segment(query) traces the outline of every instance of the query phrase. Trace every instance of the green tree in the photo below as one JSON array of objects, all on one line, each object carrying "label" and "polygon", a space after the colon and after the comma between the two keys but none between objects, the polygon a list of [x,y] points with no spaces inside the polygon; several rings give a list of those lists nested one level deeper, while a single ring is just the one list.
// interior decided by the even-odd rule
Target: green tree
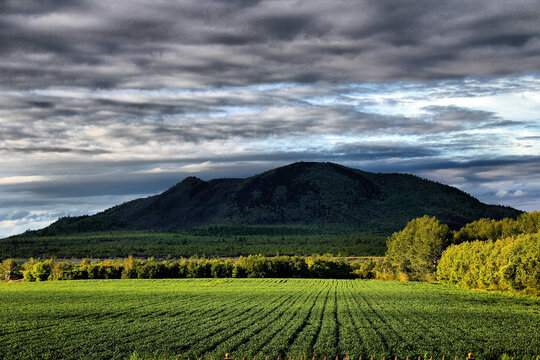
[{"label": "green tree", "polygon": [[12,259],[5,259],[0,265],[0,280],[8,281],[13,280],[20,279],[22,274],[21,275],[20,266]]},{"label": "green tree", "polygon": [[126,279],[134,279],[138,277],[138,273],[137,269],[140,263],[141,262],[136,259],[135,260],[131,254],[128,258],[124,259],[123,264],[123,268],[121,276],[121,278]]},{"label": "green tree", "polygon": [[534,234],[540,232],[540,211],[534,211],[536,212],[526,213],[522,214],[517,220],[518,225],[519,227],[520,233],[525,234]]},{"label": "green tree", "polygon": [[523,234],[518,236],[509,237],[495,241],[474,241],[451,246],[445,250],[439,262],[437,272],[438,280],[444,283],[452,284],[467,288],[475,288],[525,292],[537,294],[540,288],[540,234]]},{"label": "green tree", "polygon": [[406,275],[410,280],[434,280],[438,262],[443,252],[451,243],[453,234],[447,225],[440,223],[436,218],[425,216],[410,221],[402,231],[394,233],[387,241],[388,250],[386,256],[386,261],[388,262],[400,272]]},{"label": "green tree", "polygon": [[233,261],[229,259],[227,259],[223,261],[219,260],[213,261],[211,267],[211,273],[212,277],[217,278],[221,278],[232,277],[234,265]]}]

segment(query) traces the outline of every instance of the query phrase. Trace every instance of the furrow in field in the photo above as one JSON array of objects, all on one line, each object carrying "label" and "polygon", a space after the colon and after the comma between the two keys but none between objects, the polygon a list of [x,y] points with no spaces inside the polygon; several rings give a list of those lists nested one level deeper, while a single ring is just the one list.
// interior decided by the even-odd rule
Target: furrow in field
[{"label": "furrow in field", "polygon": [[150,339],[154,337],[160,337],[162,332],[167,332],[170,328],[169,324],[165,324],[168,326],[162,326],[163,324],[149,322],[147,323],[138,323],[135,327],[131,324],[125,324],[120,328],[116,328],[115,335],[117,336],[111,337],[110,330],[107,337],[107,333],[104,328],[105,335],[92,338],[91,341],[100,349],[100,353],[107,354],[110,350],[111,347],[121,348],[128,347],[132,344],[146,343]]},{"label": "furrow in field", "polygon": [[294,339],[287,348],[288,353],[292,355],[298,355],[305,353],[311,352],[311,344],[314,340],[317,334],[319,324],[323,311],[326,297],[327,297],[330,290],[329,282],[324,280],[309,280],[309,285],[306,286],[306,291],[309,291],[317,285],[321,288],[321,293],[317,298],[306,321],[296,334]]},{"label": "furrow in field", "polygon": [[[360,290],[355,289],[355,290],[351,297],[352,301],[350,309],[358,309],[354,318],[356,323],[357,329],[362,329],[367,332],[373,332],[380,341],[379,343],[371,337],[369,343],[366,342],[367,349],[373,353],[368,355],[382,356],[389,353],[388,352],[390,348],[388,341],[384,335],[379,328],[375,324],[374,320],[367,314],[365,309],[366,303],[358,301],[357,297]],[[368,336],[362,336],[363,339],[368,339]],[[365,320],[362,327],[361,319]],[[381,353],[380,345],[382,345],[383,352]]]},{"label": "furrow in field", "polygon": [[[114,340],[124,342],[132,336],[137,342],[141,328],[140,324],[135,327],[129,324],[137,319],[137,313],[132,313],[129,318],[122,322],[117,321],[112,323],[108,322],[104,319],[102,324],[97,324],[92,321],[86,321],[75,324],[72,323],[64,324],[63,328],[69,328],[70,332],[61,331],[60,335],[64,341],[58,338],[59,348],[65,351],[69,350],[65,346],[66,341],[72,342],[73,339],[84,337],[86,334],[85,328],[92,327],[98,335],[93,337],[93,341],[106,343]],[[215,310],[214,299],[209,299],[204,304],[209,306],[193,310],[189,310],[188,314],[194,315],[198,313],[202,310],[206,312]],[[156,333],[156,326],[150,322],[144,322],[143,325],[148,324],[148,334]],[[118,337],[110,337],[110,327],[115,328]],[[161,303],[160,308],[166,308],[170,306],[171,300],[166,303]],[[244,302],[240,299],[235,299],[232,304]],[[81,329],[71,333],[74,327]],[[157,326],[158,332],[161,327]],[[49,338],[48,344],[52,343]],[[35,339],[40,343],[39,338]],[[134,335],[129,336],[130,332]],[[103,334],[103,339],[99,339],[102,337],[101,334]],[[25,346],[29,345],[26,341]],[[100,326],[103,330],[99,330]],[[185,318],[179,318],[183,320]],[[50,338],[50,333],[48,336]]]},{"label": "furrow in field", "polygon": [[187,353],[193,356],[202,355],[212,351],[222,343],[226,342],[243,331],[249,328],[254,324],[266,318],[271,313],[275,311],[291,298],[290,297],[268,311],[261,311],[254,317],[247,318],[237,322],[231,327],[223,326],[215,330],[211,335],[211,342],[209,343],[203,340],[200,340],[187,349]]},{"label": "furrow in field", "polygon": [[298,324],[302,323],[303,319],[302,314],[309,312],[313,305],[309,305],[311,299],[315,300],[320,293],[308,292],[308,296],[303,303],[301,307],[297,308],[288,318],[284,318],[275,324],[273,324],[269,331],[261,334],[262,338],[257,344],[251,348],[250,355],[255,355],[259,357],[266,356],[273,356],[277,357],[289,344],[288,333],[294,332],[296,329]]},{"label": "furrow in field", "polygon": [[[445,328],[441,328],[440,331],[434,331],[425,324],[426,319],[419,320],[410,314],[414,312],[414,301],[410,300],[406,302],[401,300],[397,296],[393,296],[391,299],[387,296],[382,296],[377,290],[370,290],[372,296],[378,304],[382,304],[387,311],[389,317],[393,317],[395,321],[400,323],[402,329],[407,329],[401,333],[407,340],[400,344],[400,348],[395,353],[405,354],[413,356],[417,356],[424,353],[437,354],[439,349],[440,345],[445,343],[450,337]],[[434,322],[432,319],[426,323]],[[407,311],[402,310],[407,308]]]},{"label": "furrow in field", "polygon": [[[102,281],[0,285],[0,295],[5,305],[0,311],[3,324],[0,340],[0,359],[126,359],[135,351],[145,358],[160,357],[174,358],[175,354],[184,359],[199,354],[219,360],[232,349],[235,360],[247,355],[289,356],[299,359],[301,355],[343,355],[381,358],[390,355],[402,358],[423,355],[452,358],[472,351],[477,359],[494,359],[504,352],[515,358],[531,358],[540,352],[540,337],[536,331],[540,324],[537,300],[482,293],[426,284],[351,280],[235,279],[220,281],[202,279],[181,281],[119,281],[114,283]],[[42,326],[34,331],[25,331],[33,325]],[[329,346],[322,346],[324,338]]]},{"label": "furrow in field", "polygon": [[[336,281],[336,286],[334,294],[334,301],[335,305],[333,313],[334,327],[334,348],[339,352],[340,334],[339,330],[341,323],[340,325],[340,320],[338,316],[339,308],[338,296],[338,292],[342,294],[343,290],[342,291],[343,283],[339,281]],[[338,353],[336,353],[336,355],[341,355]],[[339,287],[339,292],[338,290]]]},{"label": "furrow in field", "polygon": [[259,347],[264,345],[268,340],[274,337],[276,333],[280,331],[282,326],[289,323],[291,319],[295,316],[299,309],[303,308],[309,298],[310,294],[298,293],[299,296],[291,302],[284,303],[277,313],[263,319],[254,326],[248,328],[244,331],[226,340],[214,349],[209,351],[218,357],[227,352],[234,353],[243,344],[249,344],[251,350],[254,351]]},{"label": "furrow in field", "polygon": [[[27,328],[21,328],[1,334],[0,336],[14,334],[18,334],[18,337],[23,336],[22,333],[35,330],[61,326],[67,321],[75,323],[82,321],[103,322],[109,322],[114,319],[122,317],[128,314],[131,314],[135,311],[147,307],[152,307],[156,304],[165,302],[163,300],[157,299],[154,301],[149,303],[141,304],[140,302],[126,309],[124,304],[116,307],[122,307],[122,312],[114,311],[109,308],[107,312],[77,314],[73,315],[73,312],[65,313],[62,315],[54,317],[51,315],[46,316],[49,319],[53,319],[53,323],[46,325],[38,326],[34,326],[34,324],[29,324]],[[33,323],[42,323],[45,319],[36,319]],[[66,304],[65,311],[69,311],[69,308]]]},{"label": "furrow in field", "polygon": [[163,321],[151,323],[144,326],[139,325],[128,338],[123,337],[118,346],[118,341],[105,341],[104,346],[108,342],[112,345],[116,343],[117,346],[128,349],[131,344],[139,344],[141,337],[145,339],[144,343],[146,348],[151,344],[159,345],[160,343],[166,345],[174,344],[180,338],[185,338],[197,335],[201,328],[211,327],[214,322],[226,322],[232,319],[239,319],[238,316],[242,316],[247,313],[256,308],[257,304],[243,309],[242,306],[247,303],[250,304],[252,299],[244,299],[237,303],[232,309],[226,306],[220,306],[217,310],[215,306],[211,308],[210,316],[205,317],[202,321],[197,321],[196,326],[191,326],[194,319],[198,319],[198,316],[187,316],[172,322],[165,319]]},{"label": "furrow in field", "polygon": [[[237,312],[241,315],[245,314],[252,309],[263,307],[264,302],[268,300],[267,298],[263,299],[259,296],[255,297],[250,297],[245,301],[249,304],[251,304],[255,301],[259,301],[257,303],[253,304],[251,308],[243,309],[239,306],[231,312],[226,314],[226,316],[222,316],[216,315],[212,318],[207,318],[202,321],[197,321],[196,324],[200,327],[202,326],[203,328],[207,327],[205,323],[209,324],[217,321],[221,323],[228,323],[232,319],[239,320]],[[156,340],[156,346],[166,341],[166,338],[162,337]],[[187,334],[187,336],[193,336],[199,332],[195,327],[192,334]],[[194,319],[188,319],[188,325],[192,324]],[[181,336],[186,337],[186,333],[182,333]],[[172,344],[169,340],[169,344],[165,344],[165,346]],[[260,297],[263,300],[259,300]],[[174,340],[172,343],[174,344]]]},{"label": "furrow in field", "polygon": [[[98,331],[97,336],[93,335],[93,341],[97,341],[101,334],[106,332],[111,328],[111,324],[117,323],[118,321],[113,322],[112,323],[108,317],[96,323],[92,318],[85,318],[76,322],[70,321],[66,321],[58,329],[58,331],[45,333],[42,335],[47,337],[46,345],[45,348],[42,340],[38,337],[29,341],[19,341],[25,339],[18,338],[20,346],[29,347],[27,346],[32,346],[32,343],[37,342],[39,347],[45,350],[53,352],[59,350],[69,353],[69,346],[66,347],[66,343],[73,343],[73,339],[79,339],[87,335],[87,329],[90,328],[97,330],[103,327],[104,332]],[[150,306],[153,304],[146,304],[145,306]],[[77,348],[79,346],[75,345],[73,347]],[[132,317],[135,314],[131,314]]]},{"label": "furrow in field", "polygon": [[[70,332],[62,331],[61,335],[65,337],[69,338],[70,333],[77,334],[81,331],[80,327],[87,327],[88,324],[96,325],[96,323],[108,323],[110,326],[111,319],[114,319],[120,316],[103,316],[103,313],[97,313],[89,312],[87,308],[85,313],[77,316],[65,316],[61,322],[57,322],[57,319],[51,316],[47,319],[38,319],[41,322],[51,319],[54,323],[42,326],[38,330],[38,332],[45,334],[49,337],[58,332],[54,331],[50,332],[42,331],[46,329],[59,329],[68,328]],[[16,338],[19,342],[24,343],[26,347],[35,337],[35,333],[30,333],[27,331],[18,334]],[[127,310],[123,309],[121,313],[125,315],[130,314],[130,309],[134,309],[137,307],[133,306]],[[157,301],[156,302],[143,305],[141,307],[153,306]],[[110,311],[104,314],[116,314],[115,311]],[[69,323],[69,327],[65,326]]]},{"label": "furrow in field", "polygon": [[393,324],[392,325],[393,319],[387,319],[380,313],[386,312],[382,308],[378,312],[369,300],[368,296],[363,294],[360,291],[357,296],[362,299],[376,319],[382,324],[382,328],[386,329],[386,333],[393,337],[392,341],[388,343],[389,347],[390,355],[394,354],[397,347],[401,344],[405,343],[406,341],[396,329],[396,327],[399,328],[399,323]]},{"label": "furrow in field", "polygon": [[218,327],[207,334],[202,334],[197,341],[184,345],[176,350],[175,353],[180,353],[185,352],[190,357],[195,357],[200,356],[215,349],[219,344],[251,326],[275,311],[292,298],[292,296],[288,296],[276,305],[267,308],[263,305],[259,307],[263,308],[254,316],[243,317],[240,321],[237,321],[230,326],[229,324],[223,324]]},{"label": "furrow in field", "polygon": [[323,313],[322,323],[315,343],[313,346],[314,355],[319,356],[335,356],[337,351],[336,335],[337,331],[337,325],[335,322],[335,317],[337,304],[336,302],[337,282],[332,280],[331,292],[327,299],[325,310]]},{"label": "furrow in field", "polygon": [[366,349],[362,337],[359,332],[350,309],[350,297],[352,297],[351,287],[354,283],[352,281],[347,283],[342,292],[342,311],[337,315],[340,315],[340,323],[339,330],[341,333],[339,345],[340,352],[349,357],[357,357],[363,354],[366,354]]},{"label": "furrow in field", "polygon": [[308,321],[312,314],[314,308],[318,301],[324,289],[322,289],[316,293],[313,293],[314,299],[310,307],[302,314],[298,314],[300,315],[296,321],[292,321],[281,329],[282,331],[275,336],[264,348],[258,347],[252,351],[256,354],[259,353],[261,357],[263,354],[275,357],[280,356],[285,359],[290,350],[291,345],[293,344],[300,334],[308,324]]},{"label": "furrow in field", "polygon": [[[89,323],[96,325],[100,323],[104,323],[110,327],[111,320],[122,318],[127,316],[134,317],[134,315],[141,312],[141,309],[150,308],[149,310],[156,310],[156,304],[165,305],[174,301],[171,297],[164,301],[157,299],[151,302],[130,306],[126,309],[125,303],[120,311],[114,311],[110,309],[105,313],[101,312],[97,313],[92,312],[92,307],[88,307],[85,314],[83,314],[76,316],[71,316],[71,313],[64,316],[62,322],[57,323],[55,318],[53,324],[48,325],[48,327],[61,327],[68,323],[70,324],[70,328],[77,327],[78,324],[83,324]],[[20,339],[24,338],[19,333],[18,338]],[[120,306],[116,307],[120,309]]]},{"label": "furrow in field", "polygon": [[331,288],[330,288],[326,294],[323,305],[322,310],[320,314],[320,318],[318,319],[317,328],[314,336],[310,345],[311,350],[317,341],[320,335],[322,328],[324,316],[326,312],[326,307],[330,296]]}]

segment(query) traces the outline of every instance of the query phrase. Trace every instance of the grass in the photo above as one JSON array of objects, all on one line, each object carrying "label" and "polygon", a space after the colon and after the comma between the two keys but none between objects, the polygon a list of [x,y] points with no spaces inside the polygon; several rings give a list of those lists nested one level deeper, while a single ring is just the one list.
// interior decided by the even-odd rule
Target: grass
[{"label": "grass", "polygon": [[135,353],[143,357],[168,357],[193,358],[201,356],[219,359],[228,351],[234,359],[284,355],[346,356],[405,357],[429,356],[462,359],[470,351],[478,359],[495,359],[504,354],[518,358],[530,358],[540,353],[540,300],[469,291],[436,284],[346,280],[280,279],[184,279],[180,280],[101,280],[24,283],[0,283],[0,357],[7,359],[124,359]]}]

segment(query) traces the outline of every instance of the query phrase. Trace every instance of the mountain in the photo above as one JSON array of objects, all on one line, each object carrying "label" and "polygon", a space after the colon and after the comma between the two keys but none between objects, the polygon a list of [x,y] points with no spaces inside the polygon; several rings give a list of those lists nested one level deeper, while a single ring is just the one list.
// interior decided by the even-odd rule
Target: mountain
[{"label": "mountain", "polygon": [[176,230],[211,224],[260,225],[334,225],[387,234],[401,229],[411,219],[425,215],[435,216],[440,220],[455,229],[483,217],[498,219],[506,217],[516,218],[521,212],[513,208],[486,204],[456,188],[407,174],[393,173],[371,173],[332,163],[300,162],[281,167],[247,178],[225,178],[205,181],[195,177],[188,177],[161,194],[128,202],[91,216],[65,217],[36,233],[42,235],[49,235],[130,229]]}]

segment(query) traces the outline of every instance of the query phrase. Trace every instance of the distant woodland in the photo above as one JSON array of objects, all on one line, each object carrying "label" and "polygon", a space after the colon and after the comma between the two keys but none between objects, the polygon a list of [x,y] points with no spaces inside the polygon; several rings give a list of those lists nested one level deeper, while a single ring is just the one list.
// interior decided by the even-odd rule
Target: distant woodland
[{"label": "distant woodland", "polygon": [[47,257],[64,258],[116,258],[129,256],[149,258],[168,259],[196,257],[234,257],[260,254],[268,256],[283,255],[301,255],[326,254],[336,256],[384,256],[386,234],[368,233],[346,227],[328,226],[257,226],[211,225],[187,230],[165,232],[148,230],[114,231],[65,235],[52,235],[42,236],[30,232],[23,235],[0,240],[0,259],[11,258]]}]

